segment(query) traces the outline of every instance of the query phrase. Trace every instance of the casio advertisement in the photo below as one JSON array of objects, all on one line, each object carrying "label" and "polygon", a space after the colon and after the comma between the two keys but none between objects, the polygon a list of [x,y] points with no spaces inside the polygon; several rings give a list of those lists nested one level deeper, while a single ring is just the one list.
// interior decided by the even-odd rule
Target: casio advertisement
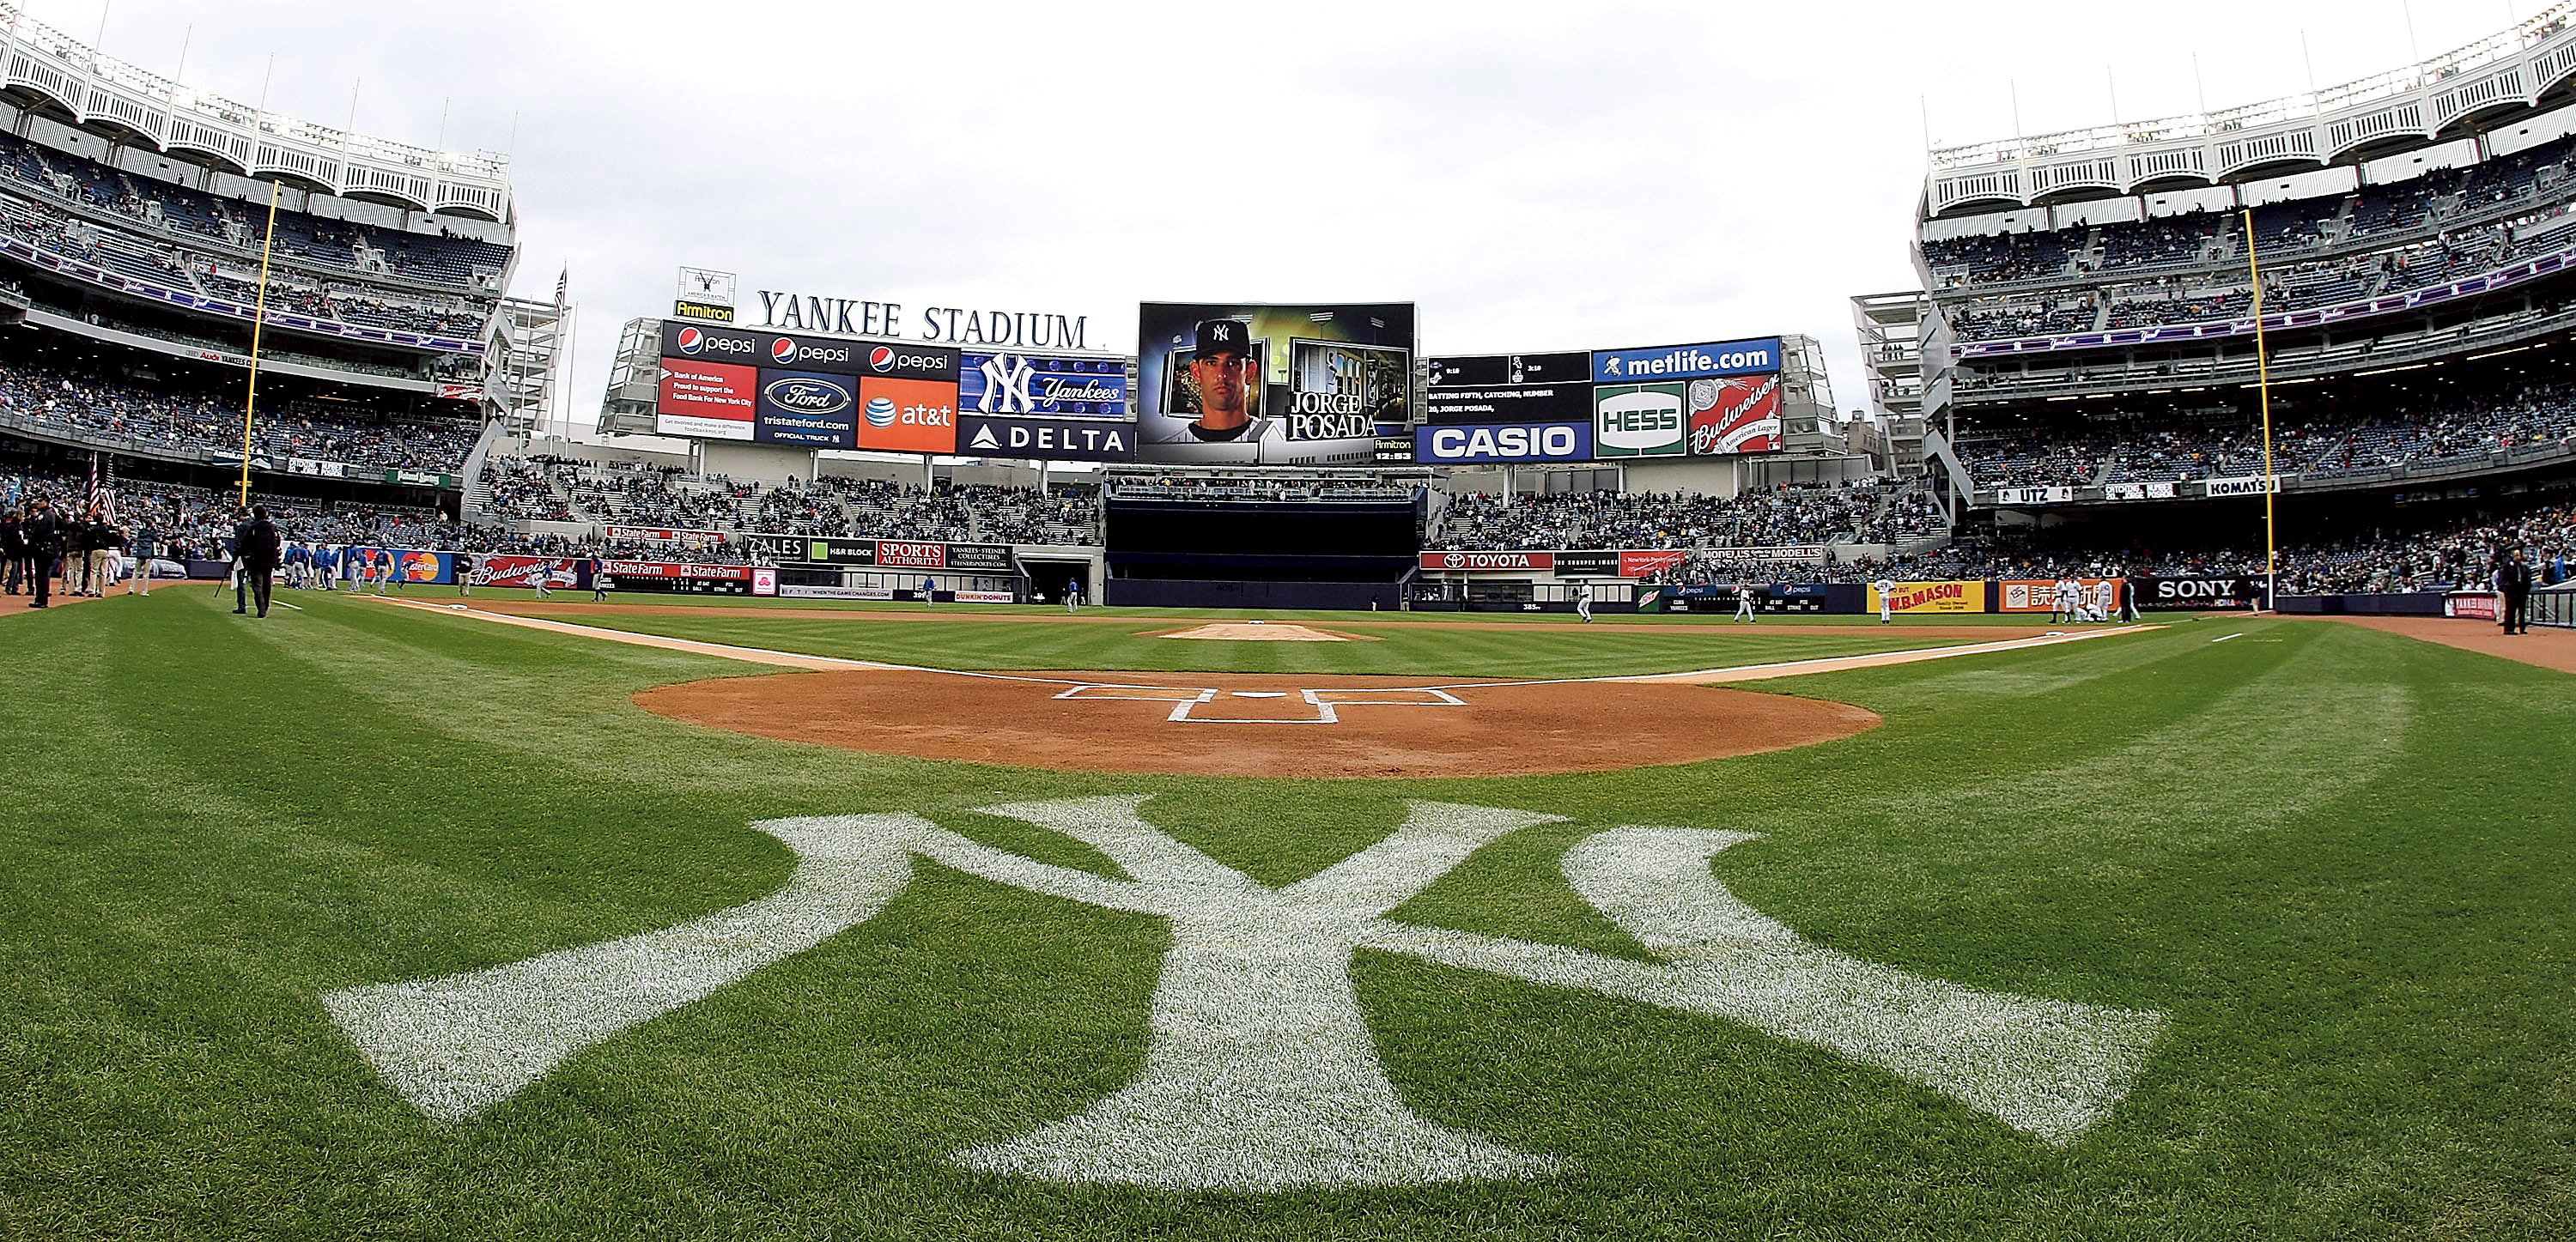
[{"label": "casio advertisement", "polygon": [[1593,425],[1589,420],[1580,422],[1420,427],[1415,432],[1415,455],[1418,462],[1430,464],[1577,462],[1593,457]]}]

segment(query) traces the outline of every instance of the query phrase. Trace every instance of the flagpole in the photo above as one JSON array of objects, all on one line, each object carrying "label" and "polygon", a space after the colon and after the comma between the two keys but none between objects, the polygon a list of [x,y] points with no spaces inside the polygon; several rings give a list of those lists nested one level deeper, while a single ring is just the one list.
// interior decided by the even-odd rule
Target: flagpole
[{"label": "flagpole", "polygon": [[248,508],[257,377],[265,315],[265,297],[269,282],[275,222],[283,182],[272,180],[272,196],[264,238],[258,289],[255,300],[254,332],[250,357],[249,380],[246,397],[239,493],[239,506]]},{"label": "flagpole", "polygon": [[2263,488],[2266,540],[2267,609],[2277,606],[2277,549],[2275,499],[2276,481],[2269,399],[2267,342],[2263,324],[2263,292],[2251,209],[2247,206],[2242,212],[2252,290],[2252,302],[2258,366],[2258,393],[2263,441]]}]

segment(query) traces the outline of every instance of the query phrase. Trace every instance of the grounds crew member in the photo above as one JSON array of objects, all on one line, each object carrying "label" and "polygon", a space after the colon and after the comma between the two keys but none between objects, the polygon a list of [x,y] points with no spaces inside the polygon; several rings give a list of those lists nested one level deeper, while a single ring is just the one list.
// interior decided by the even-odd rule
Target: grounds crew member
[{"label": "grounds crew member", "polygon": [[1065,601],[1068,614],[1078,613],[1082,602],[1080,580],[1069,576],[1065,589]]}]

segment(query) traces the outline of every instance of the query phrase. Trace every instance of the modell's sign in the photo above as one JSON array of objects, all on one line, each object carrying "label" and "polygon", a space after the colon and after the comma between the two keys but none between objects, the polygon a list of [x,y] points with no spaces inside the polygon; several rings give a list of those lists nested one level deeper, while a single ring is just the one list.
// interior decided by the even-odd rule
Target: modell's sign
[{"label": "modell's sign", "polygon": [[1554,565],[1553,553],[1545,551],[1501,552],[1428,552],[1420,554],[1420,568],[1429,571],[1488,571],[1551,570]]}]

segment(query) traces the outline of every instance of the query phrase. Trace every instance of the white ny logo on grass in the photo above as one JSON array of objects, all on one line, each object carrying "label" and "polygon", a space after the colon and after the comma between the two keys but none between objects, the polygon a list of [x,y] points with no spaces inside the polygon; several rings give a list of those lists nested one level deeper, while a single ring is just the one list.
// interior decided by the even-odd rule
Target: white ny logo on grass
[{"label": "white ny logo on grass", "polygon": [[1391,836],[1317,875],[1280,889],[1262,886],[1142,822],[1135,797],[1013,804],[984,812],[1048,827],[1099,848],[1132,879],[1115,880],[998,851],[911,815],[823,816],[759,823],[800,856],[791,882],[771,897],[676,927],[447,978],[345,989],[323,1001],[392,1087],[434,1117],[467,1119],[535,1082],[573,1052],[680,1007],[874,916],[908,884],[915,855],[1032,892],[1169,919],[1173,938],[1153,999],[1148,1063],[1132,1084],[1073,1117],[954,1156],[965,1167],[1059,1180],[1180,1189],[1276,1190],[1318,1186],[1402,1185],[1543,1173],[1558,1161],[1436,1125],[1411,1112],[1388,1081],[1352,988],[1350,958],[1361,947],[1741,1022],[1920,1082],[2046,1141],[2064,1144],[2103,1116],[2127,1089],[2161,1026],[2161,1015],[1978,991],[1880,966],[1813,945],[1738,900],[1710,874],[1709,858],[1750,834],[1628,826],[1593,834],[1567,853],[1562,870],[1577,891],[1662,960],[1648,964],[1557,946],[1408,925],[1383,917],[1487,843],[1556,815],[1420,802]]}]

